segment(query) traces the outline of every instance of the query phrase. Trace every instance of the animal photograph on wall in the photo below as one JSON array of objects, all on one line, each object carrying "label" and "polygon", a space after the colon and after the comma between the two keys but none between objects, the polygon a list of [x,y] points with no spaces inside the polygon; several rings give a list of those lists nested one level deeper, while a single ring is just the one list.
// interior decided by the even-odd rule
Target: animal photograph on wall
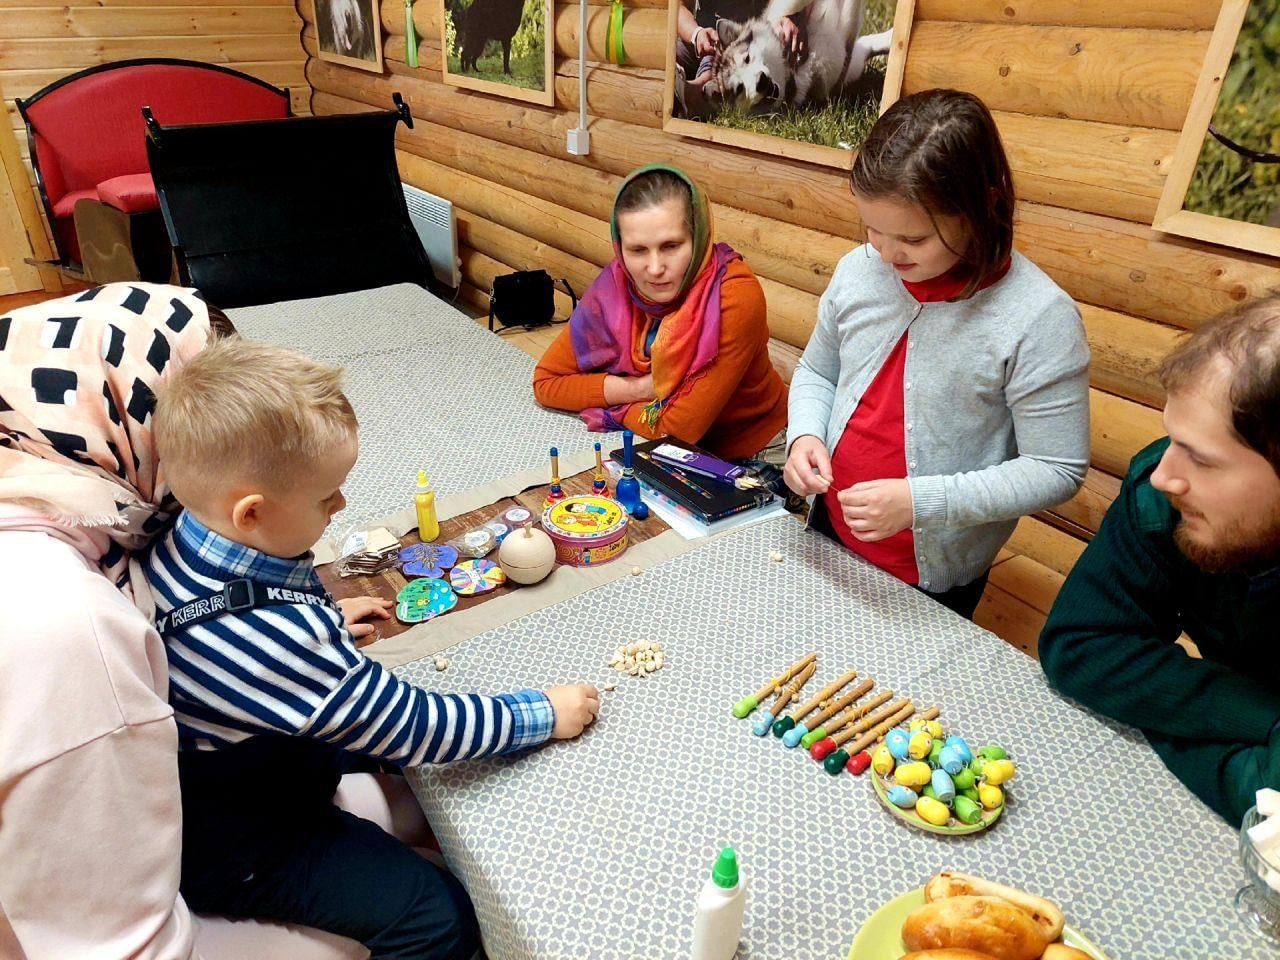
[{"label": "animal photograph on wall", "polygon": [[[880,111],[895,12],[895,0],[670,0],[666,129],[673,132],[835,165],[847,165],[849,153],[862,143]],[[815,150],[778,144],[778,139]]]},{"label": "animal photograph on wall", "polygon": [[442,46],[442,68],[445,83],[479,91],[546,105],[554,104],[554,45],[548,34],[548,25],[553,22],[551,0],[439,0],[444,34]]},{"label": "animal photograph on wall", "polygon": [[382,32],[378,0],[314,0],[319,59],[326,60],[379,73],[383,72]]},{"label": "animal photograph on wall", "polygon": [[1159,230],[1280,256],[1280,0],[1224,0],[1201,72],[1199,83],[1174,156],[1154,224]]}]

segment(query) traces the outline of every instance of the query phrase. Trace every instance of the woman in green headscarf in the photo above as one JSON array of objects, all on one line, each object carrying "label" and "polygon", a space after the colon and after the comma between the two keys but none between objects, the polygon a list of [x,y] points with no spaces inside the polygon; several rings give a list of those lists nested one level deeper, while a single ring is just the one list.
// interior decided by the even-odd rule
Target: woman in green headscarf
[{"label": "woman in green headscarf", "polygon": [[710,205],[700,188],[683,172],[671,166],[651,165],[632,172],[623,182],[616,197],[611,222],[615,257],[583,296],[566,329],[547,351],[534,373],[534,395],[543,406],[580,413],[591,431],[629,429],[645,437],[673,436],[728,459],[754,458],[786,425],[787,389],[769,360],[765,300],[757,279],[738,253],[726,244],[714,242]]}]

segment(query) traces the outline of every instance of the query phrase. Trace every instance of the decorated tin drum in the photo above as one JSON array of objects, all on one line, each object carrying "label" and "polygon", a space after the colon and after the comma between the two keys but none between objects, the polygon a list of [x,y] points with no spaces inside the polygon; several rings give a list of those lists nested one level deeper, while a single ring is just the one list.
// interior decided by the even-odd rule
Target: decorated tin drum
[{"label": "decorated tin drum", "polygon": [[614,559],[626,550],[628,514],[616,500],[596,495],[575,495],[549,505],[543,515],[542,524],[555,545],[557,562],[578,566],[597,565]]}]

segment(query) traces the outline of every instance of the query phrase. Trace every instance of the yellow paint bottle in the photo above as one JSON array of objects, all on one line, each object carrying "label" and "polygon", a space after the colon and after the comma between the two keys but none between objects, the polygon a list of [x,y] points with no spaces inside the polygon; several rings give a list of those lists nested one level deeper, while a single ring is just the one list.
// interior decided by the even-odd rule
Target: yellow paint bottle
[{"label": "yellow paint bottle", "polygon": [[420,539],[423,543],[436,541],[440,532],[436,509],[436,494],[431,488],[425,471],[419,470],[417,481],[417,491],[414,498]]}]

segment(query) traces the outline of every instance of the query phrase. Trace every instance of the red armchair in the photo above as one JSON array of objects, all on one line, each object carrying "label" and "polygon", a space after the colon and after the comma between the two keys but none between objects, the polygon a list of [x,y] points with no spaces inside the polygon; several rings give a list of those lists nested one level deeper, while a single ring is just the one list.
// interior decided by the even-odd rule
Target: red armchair
[{"label": "red armchair", "polygon": [[126,279],[168,279],[169,249],[147,158],[142,107],[149,106],[156,118],[166,125],[285,118],[291,114],[288,92],[240,72],[212,64],[174,59],[143,59],[117,62],[90,68],[60,79],[17,104],[27,128],[38,186],[52,228],[59,266],[73,270],[78,267],[96,282]]}]

